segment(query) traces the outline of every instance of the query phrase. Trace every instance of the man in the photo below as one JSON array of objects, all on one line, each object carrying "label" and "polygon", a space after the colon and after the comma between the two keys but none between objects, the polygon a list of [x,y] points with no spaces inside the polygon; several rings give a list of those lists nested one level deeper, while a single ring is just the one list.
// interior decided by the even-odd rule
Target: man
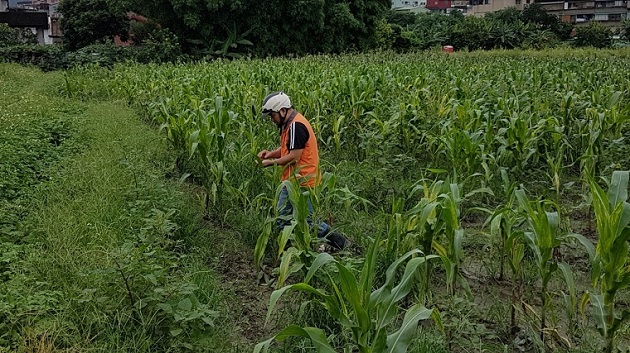
[{"label": "man", "polygon": [[[320,180],[319,167],[319,158],[317,141],[314,133],[308,121],[293,108],[289,97],[284,92],[275,92],[270,94],[263,100],[262,111],[263,116],[271,119],[280,130],[280,147],[272,151],[264,150],[258,153],[264,167],[275,165],[284,166],[282,180],[289,180],[293,175],[297,178],[302,188],[314,188]],[[328,224],[321,222],[318,226],[318,237],[325,238],[335,250],[343,249],[346,244],[345,236],[332,231]],[[293,208],[288,199],[288,191],[282,187],[277,204],[278,211],[281,216],[292,215]],[[313,206],[309,199],[308,207],[309,213],[308,222],[312,225]],[[277,224],[281,229],[291,222],[278,219]]]}]

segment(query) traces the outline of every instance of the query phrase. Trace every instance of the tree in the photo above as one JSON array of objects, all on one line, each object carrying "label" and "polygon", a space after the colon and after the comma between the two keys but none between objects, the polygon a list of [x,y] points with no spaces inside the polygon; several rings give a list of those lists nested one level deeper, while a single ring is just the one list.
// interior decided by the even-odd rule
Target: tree
[{"label": "tree", "polygon": [[623,21],[622,26],[622,34],[625,38],[626,40],[630,40],[630,19],[627,19]]},{"label": "tree", "polygon": [[549,13],[538,3],[532,3],[525,8],[521,15],[522,22],[535,24],[538,29],[545,30],[549,30],[556,34],[560,39],[565,40],[570,38],[570,34],[573,28],[572,24],[565,23],[557,16]]},{"label": "tree", "polygon": [[185,51],[192,54],[208,54],[225,47],[225,43],[238,37],[242,42],[253,42],[254,46],[237,46],[235,50],[243,50],[260,56],[274,55],[340,52],[355,48],[361,50],[377,45],[375,32],[378,22],[391,5],[389,0],[264,0],[157,0],[153,1],[135,0],[115,0],[127,9],[137,12],[154,20],[177,35]]},{"label": "tree", "polygon": [[58,10],[62,15],[61,28],[64,34],[64,42],[69,50],[75,50],[100,41],[111,41],[115,35],[120,35],[122,39],[127,39],[129,22],[123,8],[107,0],[62,0],[59,5]]},{"label": "tree", "polygon": [[577,27],[577,32],[575,40],[575,45],[579,47],[583,47],[588,46],[599,48],[608,48],[612,46],[612,40],[613,34],[610,28],[604,26],[598,22],[594,21],[590,21],[588,25],[581,27]]},{"label": "tree", "polygon": [[393,24],[400,25],[398,26],[404,27],[415,24],[417,18],[416,14],[412,12],[402,11],[391,10],[386,13],[385,18],[388,23]]},{"label": "tree", "polygon": [[450,41],[455,48],[467,48],[468,50],[491,49],[492,45],[490,40],[492,27],[491,23],[485,19],[481,17],[468,16],[456,24],[451,35]]},{"label": "tree", "polygon": [[517,9],[516,7],[509,7],[495,12],[491,12],[484,15],[484,18],[501,22],[506,23],[514,23],[522,21],[522,16],[521,18],[522,11]]}]

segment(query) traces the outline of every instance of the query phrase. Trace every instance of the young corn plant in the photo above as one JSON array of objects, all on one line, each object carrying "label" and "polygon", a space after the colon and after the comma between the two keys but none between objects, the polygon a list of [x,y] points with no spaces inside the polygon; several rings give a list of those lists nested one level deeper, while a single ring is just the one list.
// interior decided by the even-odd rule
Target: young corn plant
[{"label": "young corn plant", "polygon": [[[278,200],[278,195],[286,188],[288,195],[288,201],[293,207],[291,215],[282,216],[278,215],[267,220],[263,229],[263,233],[258,238],[254,253],[255,262],[258,267],[262,267],[262,261],[269,240],[274,232],[274,228],[273,223],[280,222],[286,224],[277,236],[277,250],[276,259],[280,261],[278,272],[277,286],[281,287],[289,276],[294,273],[301,271],[305,266],[309,266],[315,257],[315,253],[312,251],[311,244],[315,237],[316,231],[314,231],[308,221],[309,215],[308,205],[312,190],[306,190],[301,188],[297,182],[283,181],[277,189],[275,200]],[[277,205],[273,205],[277,211]]]},{"label": "young corn plant", "polygon": [[[534,256],[534,261],[541,281],[540,296],[541,303],[540,328],[540,338],[544,347],[545,343],[545,334],[548,330],[547,326],[547,318],[548,310],[552,309],[548,287],[554,273],[560,269],[571,294],[575,295],[575,287],[571,269],[566,263],[560,262],[554,258],[554,251],[569,238],[574,238],[584,244],[587,240],[579,234],[559,235],[559,217],[558,212],[551,212],[547,211],[548,206],[553,203],[546,201],[540,201],[530,202],[527,197],[523,188],[515,191],[516,197],[520,206],[527,218],[531,231],[524,232],[524,239]],[[518,255],[522,260],[522,255]]]},{"label": "young corn plant", "polygon": [[438,239],[434,239],[432,243],[432,247],[442,260],[446,270],[447,291],[451,296],[455,296],[456,284],[459,283],[466,289],[467,293],[471,292],[464,277],[461,276],[460,269],[463,248],[462,243],[464,236],[464,230],[461,226],[460,219],[460,206],[462,199],[460,195],[460,189],[458,184],[453,183],[449,185],[449,191],[440,195],[439,197],[441,209],[440,214],[440,219],[443,225],[443,231],[445,244],[441,244]]},{"label": "young corn plant", "polygon": [[[387,258],[393,261],[412,249],[420,249],[426,254],[432,253],[434,240],[443,232],[443,225],[440,221],[440,196],[444,187],[444,180],[435,180],[429,184],[424,178],[414,186],[409,197],[413,197],[417,193],[421,192],[421,198],[413,208],[403,213],[399,213],[403,203],[394,204],[388,231],[387,250]],[[422,272],[423,283],[421,296],[426,304],[429,300],[430,288],[431,262],[426,262],[423,267]]]},{"label": "young corn plant", "polygon": [[[486,212],[491,213],[486,223],[490,222],[490,240],[493,250],[495,247],[496,239],[500,239],[499,254],[499,273],[498,280],[503,281],[505,274],[506,261],[510,270],[511,298],[510,323],[510,332],[513,333],[516,329],[516,313],[521,296],[522,290],[522,262],[524,255],[523,232],[516,229],[524,222],[523,218],[515,208],[515,193],[516,183],[509,180],[506,168],[501,168],[502,187],[506,201],[504,204],[500,205],[493,211],[482,209]],[[494,256],[494,249],[492,253]]]},{"label": "young corn plant", "polygon": [[[275,308],[278,301],[284,294],[290,291],[304,292],[312,297],[311,304],[321,306],[342,328],[348,339],[341,348],[343,352],[378,353],[406,352],[410,343],[416,332],[419,321],[433,317],[436,322],[440,322],[437,311],[425,308],[422,304],[416,304],[407,309],[401,325],[391,333],[392,327],[397,321],[400,309],[399,302],[408,295],[413,287],[417,271],[422,264],[436,256],[432,255],[426,256],[419,250],[410,251],[395,261],[388,267],[384,285],[372,291],[376,274],[376,262],[381,242],[377,239],[371,244],[358,280],[350,269],[326,253],[319,254],[311,266],[303,282],[278,289],[271,294],[267,322]],[[268,340],[255,345],[254,353],[267,352],[273,340],[283,340],[291,336],[304,337],[311,340],[317,352],[338,352],[331,344],[323,330],[315,327],[301,327],[292,324]],[[308,283],[318,272],[328,283],[331,293],[313,287]],[[403,275],[398,277],[399,269],[405,263]],[[329,265],[334,267],[330,271],[325,268]]]},{"label": "young corn plant", "polygon": [[592,272],[593,286],[599,289],[599,294],[590,294],[588,298],[592,304],[598,330],[605,340],[605,353],[614,353],[616,335],[626,320],[630,319],[630,310],[626,309],[619,311],[615,310],[616,295],[630,286],[630,262],[628,254],[628,240],[630,240],[630,205],[627,201],[629,172],[625,171],[614,171],[612,177],[607,194],[592,178],[589,182],[593,198],[593,207],[597,222],[598,243],[594,251],[590,245],[590,253],[592,257]]},{"label": "young corn plant", "polygon": [[[419,192],[423,193],[419,202],[410,210],[402,214],[394,213],[390,222],[390,229],[388,239],[388,248],[390,252],[395,246],[398,253],[415,248],[420,248],[427,254],[435,252],[441,259],[445,267],[447,279],[447,290],[452,297],[455,293],[457,283],[461,284],[469,295],[470,290],[464,277],[460,273],[460,267],[462,256],[464,231],[460,221],[460,207],[462,200],[460,193],[460,185],[437,180],[430,184],[423,180],[412,189],[410,197]],[[430,276],[430,267],[428,263],[424,269],[424,290],[428,291]],[[470,195],[484,190],[474,190]]]},{"label": "young corn plant", "polygon": [[511,304],[512,302],[510,313],[510,333],[512,334],[516,333],[517,324],[517,320],[516,316],[518,304],[521,302],[522,292],[522,261],[524,257],[524,251],[525,247],[523,243],[523,232],[511,232],[505,243],[505,248],[506,252],[509,250],[508,264],[511,271]]},{"label": "young corn plant", "polygon": [[555,201],[559,202],[562,184],[566,167],[566,158],[567,150],[571,148],[571,146],[564,132],[564,128],[558,120],[554,118],[549,118],[548,121],[551,126],[548,131],[551,135],[551,142],[546,146],[546,151],[545,153],[548,166],[550,171],[547,173],[555,192]]},{"label": "young corn plant", "polygon": [[[335,201],[343,203],[348,209],[357,204],[367,207],[370,202],[353,194],[347,187],[341,188],[336,188],[336,179],[334,175],[329,173],[324,173],[318,186],[314,188],[302,188],[297,181],[283,181],[277,189],[275,200],[278,200],[278,196],[282,189],[286,189],[288,196],[288,201],[292,206],[292,214],[283,216],[279,215],[268,219],[261,235],[258,239],[254,253],[255,262],[258,267],[262,267],[262,260],[269,240],[273,231],[273,223],[281,223],[285,224],[277,238],[278,251],[275,258],[280,261],[277,286],[282,286],[287,278],[292,274],[309,267],[316,254],[313,250],[313,243],[318,242],[319,218],[317,212],[309,216],[309,202],[316,211],[322,206]],[[274,208],[278,210],[278,204]]]},{"label": "young corn plant", "polygon": [[222,217],[224,216],[224,199],[227,181],[226,180],[227,172],[225,163],[226,161],[226,137],[228,133],[228,125],[230,121],[236,119],[237,114],[224,109],[224,102],[222,97],[218,96],[214,98],[214,107],[205,112],[202,102],[197,108],[197,112],[198,116],[195,120],[196,125],[194,130],[189,131],[187,143],[190,158],[195,157],[200,165],[202,176],[202,183],[206,193],[206,212],[211,202],[218,214]]},{"label": "young corn plant", "polygon": [[485,209],[480,209],[491,214],[486,223],[490,222],[490,241],[493,250],[497,238],[500,242],[500,246],[498,246],[500,259],[499,264],[499,273],[498,280],[503,280],[505,273],[505,265],[506,259],[509,259],[512,254],[512,244],[509,240],[512,236],[514,230],[518,224],[522,222],[522,219],[514,209],[516,183],[510,181],[506,168],[501,168],[500,172],[502,183],[503,195],[506,199],[505,203],[500,205],[493,211]]}]

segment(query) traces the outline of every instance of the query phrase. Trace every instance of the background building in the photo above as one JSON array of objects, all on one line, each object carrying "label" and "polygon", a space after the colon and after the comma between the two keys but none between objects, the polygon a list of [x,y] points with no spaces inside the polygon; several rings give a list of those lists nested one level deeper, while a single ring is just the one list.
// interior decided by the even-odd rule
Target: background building
[{"label": "background building", "polygon": [[[498,11],[511,7],[522,10],[531,3],[538,3],[549,13],[558,16],[562,21],[577,25],[585,24],[591,21],[597,21],[609,26],[620,26],[622,21],[630,18],[630,0],[392,0],[392,9],[401,9],[406,7],[421,6],[431,11],[448,13],[454,10],[458,10],[468,15],[482,16],[487,13]],[[420,5],[419,1],[425,2]]]},{"label": "background building", "polygon": [[392,3],[392,9],[396,9],[414,7],[425,7],[427,2],[427,0],[392,0],[391,5]]},{"label": "background building", "polygon": [[618,26],[624,19],[629,18],[628,14],[630,10],[630,3],[626,0],[560,0],[537,0],[536,3],[538,3],[548,12],[557,15],[565,22],[578,25],[587,23],[590,21],[600,21],[603,25]]},{"label": "background building", "polygon": [[477,16],[481,16],[487,13],[498,11],[509,7],[513,7],[518,9],[523,10],[526,5],[530,4],[534,0],[470,0],[468,13]]},{"label": "background building", "polygon": [[39,44],[53,44],[61,41],[61,33],[59,25],[59,20],[60,16],[57,12],[57,7],[60,0],[0,0],[0,23],[5,23],[13,27],[24,28],[30,29],[37,37]]}]

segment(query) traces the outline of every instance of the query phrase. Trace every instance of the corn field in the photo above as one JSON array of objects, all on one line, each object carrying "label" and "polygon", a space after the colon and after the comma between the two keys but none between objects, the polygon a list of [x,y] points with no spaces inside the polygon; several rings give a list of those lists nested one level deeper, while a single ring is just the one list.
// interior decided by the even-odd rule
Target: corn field
[{"label": "corn field", "polygon": [[[569,350],[584,347],[592,330],[601,334],[589,342],[608,352],[627,349],[629,343],[630,209],[627,199],[630,148],[627,141],[630,115],[630,51],[559,50],[538,52],[513,51],[445,54],[441,53],[396,54],[390,53],[255,60],[218,61],[183,65],[120,65],[111,70],[84,67],[67,73],[65,93],[87,99],[104,97],[124,100],[164,134],[171,144],[178,175],[202,186],[208,217],[224,224],[233,222],[234,214],[247,215],[260,225],[252,262],[264,272],[274,267],[279,278],[269,308],[269,317],[277,311],[277,301],[289,290],[300,294],[296,298],[325,309],[327,320],[337,323],[335,332],[317,326],[322,322],[298,320],[269,340],[264,336],[255,351],[268,351],[274,341],[303,337],[319,352],[405,352],[419,333],[419,321],[440,331],[451,350],[468,351],[458,339],[464,302],[473,303],[486,282],[506,288],[504,319],[493,322],[496,331],[506,333],[501,345],[517,351],[516,334],[524,331],[535,351]],[[317,240],[302,214],[296,214],[294,225],[278,237],[273,233],[275,195],[279,182],[278,172],[260,167],[255,154],[277,145],[278,129],[260,117],[260,102],[270,91],[286,91],[295,106],[311,123],[318,139],[325,182],[302,199],[298,191],[294,203],[316,200],[318,218],[335,218],[346,234],[363,248],[362,255],[316,253],[310,245]]]}]

